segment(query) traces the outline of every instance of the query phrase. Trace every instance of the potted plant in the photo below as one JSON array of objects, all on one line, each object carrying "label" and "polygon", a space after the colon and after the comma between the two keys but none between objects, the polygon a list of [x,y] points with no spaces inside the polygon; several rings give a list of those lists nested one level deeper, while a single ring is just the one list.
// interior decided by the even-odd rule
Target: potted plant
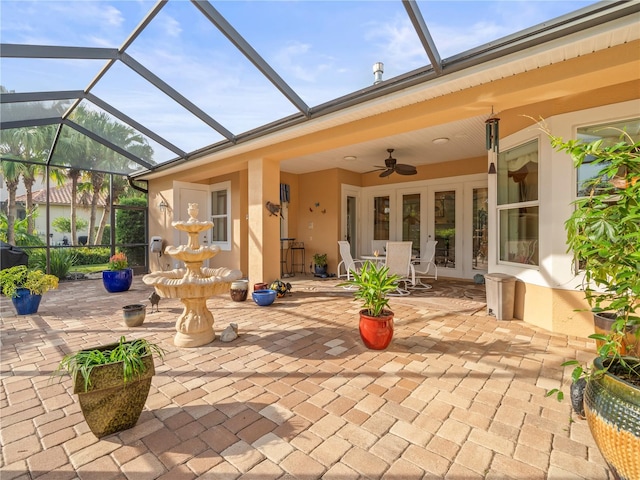
[{"label": "potted plant", "polygon": [[549,134],[554,150],[569,152],[576,168],[586,164],[599,167],[597,175],[582,186],[589,192],[588,196],[577,199],[574,203],[575,209],[565,224],[568,251],[573,252],[580,270],[584,272],[583,290],[587,301],[593,313],[596,333],[606,333],[612,330],[617,322],[615,331],[625,330],[628,334],[621,344],[622,353],[632,352],[639,356],[638,341],[640,319],[635,313],[640,304],[640,229],[640,147],[640,142],[635,142],[624,132],[619,142],[609,146],[602,140],[586,143],[575,140],[565,141]]},{"label": "potted plant", "polygon": [[64,356],[55,373],[67,372],[73,377],[74,391],[78,398],[85,420],[91,430],[98,438],[133,427],[137,422],[149,393],[152,377],[155,373],[153,353],[161,357],[165,354],[160,347],[143,339],[127,341],[123,335],[118,343],[83,350]]},{"label": "potted plant", "polygon": [[[624,131],[618,143],[608,144],[602,140],[586,143],[575,140],[565,141],[545,131],[550,137],[553,148],[570,154],[576,167],[589,163],[600,168],[598,174],[585,185],[589,195],[575,201],[575,210],[565,224],[568,249],[576,256],[576,263],[584,273],[583,289],[596,323],[596,332],[589,337],[596,340],[597,356],[592,365],[582,365],[576,360],[566,361],[562,366],[573,366],[572,389],[578,392],[577,409],[582,406],[592,434],[603,456],[616,478],[636,478],[640,469],[640,361],[638,357],[638,342],[640,335],[640,319],[636,314],[640,299],[640,183],[640,142],[635,142]],[[564,397],[560,389],[552,389],[547,395],[556,394],[559,401]],[[601,318],[608,321],[608,325],[597,327]],[[578,399],[582,386],[584,390],[583,402]]]},{"label": "potted plant", "polygon": [[128,260],[126,254],[123,252],[119,252],[110,257],[108,265],[108,269],[102,272],[103,285],[108,292],[113,293],[121,292],[129,290],[133,279],[133,273],[132,269],[128,267]]},{"label": "potted plant", "polygon": [[317,253],[313,255],[313,259],[315,267],[314,266],[315,275],[318,276],[326,275],[327,271],[327,266],[328,262],[326,253],[322,254]]},{"label": "potted plant", "polygon": [[30,269],[24,265],[17,265],[0,271],[0,284],[2,287],[2,293],[11,299],[18,315],[24,315],[33,314],[37,312],[43,294],[50,290],[58,287],[58,278],[53,275],[47,274],[40,270]]},{"label": "potted plant", "polygon": [[343,286],[354,287],[354,298],[363,302],[362,309],[359,313],[360,317],[359,328],[361,339],[367,348],[377,350],[383,350],[387,348],[393,338],[394,320],[394,313],[388,309],[389,300],[387,294],[397,289],[399,277],[395,275],[389,275],[389,269],[383,264],[378,264],[367,260],[359,271],[351,270],[352,278],[338,285]]}]

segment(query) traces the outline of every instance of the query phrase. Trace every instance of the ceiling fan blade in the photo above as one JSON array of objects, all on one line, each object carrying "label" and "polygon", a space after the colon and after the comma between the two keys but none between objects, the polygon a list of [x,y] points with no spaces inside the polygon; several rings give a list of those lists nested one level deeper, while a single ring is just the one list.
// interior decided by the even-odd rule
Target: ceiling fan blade
[{"label": "ceiling fan blade", "polygon": [[397,164],[395,167],[396,172],[402,175],[412,175],[417,174],[417,170],[415,166],[404,164]]},{"label": "ceiling fan blade", "polygon": [[380,173],[379,177],[386,177],[390,175],[394,172],[394,169],[388,169]]}]

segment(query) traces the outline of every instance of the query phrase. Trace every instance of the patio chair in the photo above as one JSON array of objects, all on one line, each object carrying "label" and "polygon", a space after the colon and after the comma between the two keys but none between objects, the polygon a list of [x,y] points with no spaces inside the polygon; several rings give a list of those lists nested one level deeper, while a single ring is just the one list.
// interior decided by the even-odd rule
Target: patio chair
[{"label": "patio chair", "polygon": [[[386,249],[386,255],[385,264],[389,269],[389,275],[395,274],[400,277],[397,290],[389,294],[391,296],[405,296],[410,294],[409,288],[412,288],[415,284],[415,272],[414,267],[411,262],[412,254],[412,242],[387,242]],[[403,287],[400,286],[402,283]]]},{"label": "patio chair", "polygon": [[422,282],[423,279],[427,279],[429,278],[437,280],[437,266],[435,263],[435,257],[437,241],[429,240],[426,244],[421,258],[419,262],[414,263],[415,274],[417,280],[413,287],[416,289],[429,289],[433,286]]},{"label": "patio chair", "polygon": [[[340,251],[341,259],[342,259],[338,265],[337,270],[337,274],[338,278],[345,278],[351,281],[352,277],[351,271],[358,271],[361,269],[364,262],[361,260],[356,260],[352,259],[350,243],[347,241],[338,241]],[[340,273],[342,268],[345,270],[344,273]]]},{"label": "patio chair", "polygon": [[378,251],[380,255],[385,255],[386,247],[388,240],[372,240],[371,243],[372,250],[371,251],[372,254],[377,251]]}]

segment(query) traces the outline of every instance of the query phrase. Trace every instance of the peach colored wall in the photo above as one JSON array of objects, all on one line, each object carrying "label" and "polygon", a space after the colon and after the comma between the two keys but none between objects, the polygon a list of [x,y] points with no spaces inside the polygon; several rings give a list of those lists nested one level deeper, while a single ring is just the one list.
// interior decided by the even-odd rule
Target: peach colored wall
[{"label": "peach colored wall", "polygon": [[[240,268],[244,274],[247,270],[247,252],[241,248],[242,239],[246,238],[247,224],[246,220],[247,204],[247,170],[214,177],[191,183],[212,184],[227,181],[231,182],[232,228],[232,235],[233,243],[231,251],[222,251],[209,261],[210,267],[219,267]],[[172,224],[174,211],[173,198],[173,181],[184,181],[184,175],[176,175],[169,178],[165,178],[149,181],[149,237],[157,235],[164,239],[164,247],[172,244],[174,235]],[[164,254],[160,257],[154,254],[150,258],[150,271],[169,270],[173,265],[173,260]],[[159,205],[162,200],[169,206],[163,214],[160,210]],[[203,175],[207,175],[207,169],[201,169],[201,180]]]},{"label": "peach colored wall", "polygon": [[313,263],[313,255],[326,253],[328,257],[328,272],[335,272],[338,263],[337,252],[333,245],[337,245],[338,229],[340,214],[340,205],[338,177],[337,168],[309,174],[299,175],[298,210],[298,226],[296,240],[305,242],[306,260],[306,269]]},{"label": "peach colored wall", "polygon": [[594,329],[592,315],[588,308],[582,292],[550,288],[532,284],[528,284],[517,280],[516,287],[514,318],[519,319],[525,319],[529,323],[548,330],[563,334],[585,338],[594,333]]}]

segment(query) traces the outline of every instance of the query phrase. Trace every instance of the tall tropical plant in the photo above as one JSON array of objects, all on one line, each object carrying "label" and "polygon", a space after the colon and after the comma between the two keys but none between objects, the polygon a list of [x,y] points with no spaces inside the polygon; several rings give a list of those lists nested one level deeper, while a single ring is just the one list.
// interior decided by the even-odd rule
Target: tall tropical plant
[{"label": "tall tropical plant", "polygon": [[[4,160],[0,162],[0,170],[4,179],[8,194],[7,203],[7,242],[10,244],[15,244],[15,237],[14,226],[17,216],[17,211],[16,196],[20,178],[19,164],[14,161]],[[2,146],[3,154],[5,145],[3,140]]]}]

